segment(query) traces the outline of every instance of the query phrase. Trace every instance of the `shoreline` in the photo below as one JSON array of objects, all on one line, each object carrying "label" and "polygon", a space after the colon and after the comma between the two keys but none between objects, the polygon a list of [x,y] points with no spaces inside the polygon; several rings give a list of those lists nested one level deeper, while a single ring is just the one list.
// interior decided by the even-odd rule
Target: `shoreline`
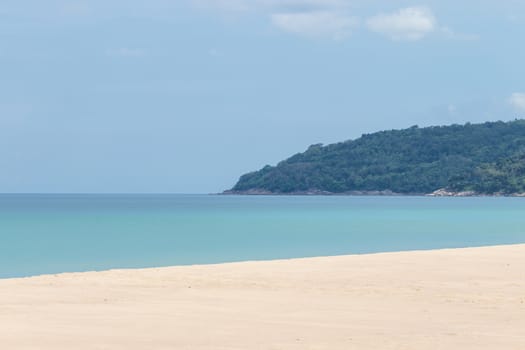
[{"label": "shoreline", "polygon": [[65,350],[70,349],[102,349],[133,350],[171,348],[208,350],[273,349],[421,349],[481,350],[525,348],[525,276],[522,268],[525,264],[525,244],[465,248],[453,248],[307,258],[139,269],[120,269],[95,272],[67,273],[0,280],[0,344],[9,349]]},{"label": "shoreline", "polygon": [[269,259],[254,259],[234,261],[229,261],[205,263],[196,263],[160,266],[132,267],[114,267],[105,269],[95,270],[72,271],[54,272],[31,275],[0,278],[0,282],[12,280],[23,280],[42,277],[58,277],[64,275],[74,275],[99,273],[137,271],[146,271],[165,269],[188,268],[197,268],[201,267],[246,264],[263,263],[298,261],[318,259],[343,258],[347,258],[359,256],[373,256],[406,253],[415,253],[463,250],[485,248],[492,248],[525,245],[525,243],[510,243],[506,244],[486,245],[472,246],[419,249],[405,250],[379,251],[373,252],[353,253],[333,255],[320,255],[300,257],[281,258]]},{"label": "shoreline", "polygon": [[119,267],[96,270],[74,271],[69,271],[31,275],[25,276],[0,278],[0,282],[14,280],[25,280],[34,278],[49,277],[59,277],[65,275],[94,274],[99,273],[123,272],[144,271],[143,272],[166,269],[191,268],[237,265],[241,264],[272,263],[283,263],[293,261],[305,261],[319,259],[344,258],[367,256],[376,256],[396,254],[433,252],[450,251],[464,250],[486,248],[494,248],[514,246],[525,246],[525,243],[511,243],[507,244],[485,245],[476,246],[456,247],[436,248],[405,250],[383,251],[359,253],[355,253],[332,255],[326,255],[299,257],[266,259],[257,260],[257,259],[248,260],[230,261],[206,263],[186,264],[160,266],[138,267]]}]

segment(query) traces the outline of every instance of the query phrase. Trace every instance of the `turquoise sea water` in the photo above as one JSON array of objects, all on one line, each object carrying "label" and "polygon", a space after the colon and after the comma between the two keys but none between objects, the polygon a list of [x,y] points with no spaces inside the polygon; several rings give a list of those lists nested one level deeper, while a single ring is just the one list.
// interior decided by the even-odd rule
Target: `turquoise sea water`
[{"label": "turquoise sea water", "polygon": [[130,195],[0,195],[0,278],[61,272],[206,263],[406,250],[491,245],[496,244],[525,243],[525,198],[469,198],[290,196]]}]

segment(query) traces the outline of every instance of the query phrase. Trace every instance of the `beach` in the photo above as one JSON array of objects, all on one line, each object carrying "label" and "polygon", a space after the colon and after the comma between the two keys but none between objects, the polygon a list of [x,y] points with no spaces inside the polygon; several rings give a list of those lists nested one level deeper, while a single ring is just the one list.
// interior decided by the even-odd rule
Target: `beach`
[{"label": "beach", "polygon": [[525,349],[525,244],[475,248],[435,250],[204,265],[62,274],[0,280],[0,343],[3,349],[203,349],[507,349]]}]

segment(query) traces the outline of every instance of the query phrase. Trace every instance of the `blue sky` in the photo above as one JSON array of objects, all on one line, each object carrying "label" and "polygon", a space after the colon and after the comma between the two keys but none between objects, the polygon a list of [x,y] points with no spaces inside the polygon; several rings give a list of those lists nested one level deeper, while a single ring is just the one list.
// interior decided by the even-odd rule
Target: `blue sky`
[{"label": "blue sky", "polygon": [[442,1],[352,0],[104,0],[78,1],[3,0],[0,6],[0,192],[147,192],[200,193],[219,192],[232,186],[240,174],[273,164],[316,143],[329,143],[351,139],[378,130],[430,125],[512,119],[525,116],[525,2],[516,0]]}]

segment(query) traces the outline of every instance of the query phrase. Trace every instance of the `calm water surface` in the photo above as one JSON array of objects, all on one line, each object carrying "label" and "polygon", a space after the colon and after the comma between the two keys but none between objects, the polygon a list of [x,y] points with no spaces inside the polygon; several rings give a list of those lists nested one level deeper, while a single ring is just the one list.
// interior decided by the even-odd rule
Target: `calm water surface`
[{"label": "calm water surface", "polygon": [[206,263],[406,250],[491,245],[496,244],[525,243],[525,198],[436,198],[414,197],[329,197],[320,196],[304,197],[176,195],[0,195],[0,278],[61,272]]}]

